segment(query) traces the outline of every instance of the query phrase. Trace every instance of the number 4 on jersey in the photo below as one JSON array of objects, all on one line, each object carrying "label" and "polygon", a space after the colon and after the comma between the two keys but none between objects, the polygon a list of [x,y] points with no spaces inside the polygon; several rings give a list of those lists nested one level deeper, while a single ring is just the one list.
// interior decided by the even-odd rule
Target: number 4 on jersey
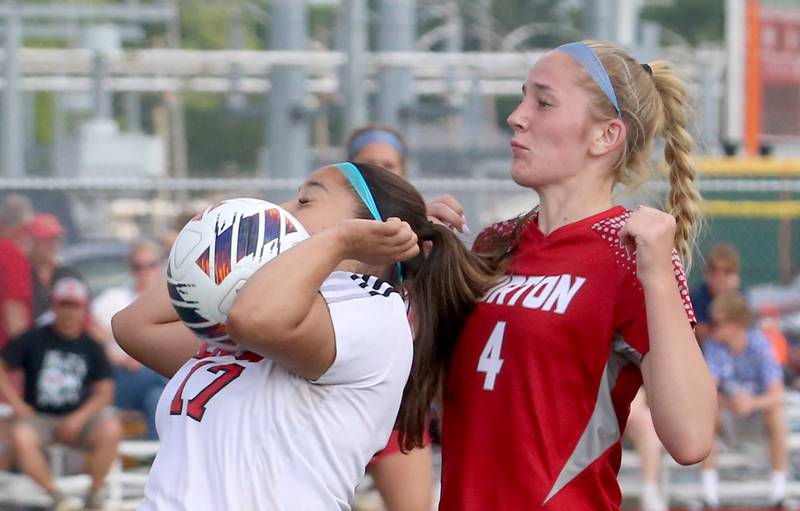
[{"label": "number 4 on jersey", "polygon": [[477,370],[486,374],[483,386],[484,390],[494,390],[495,380],[501,369],[503,364],[503,360],[500,356],[502,348],[506,322],[502,321],[497,323],[481,353],[478,363]]}]

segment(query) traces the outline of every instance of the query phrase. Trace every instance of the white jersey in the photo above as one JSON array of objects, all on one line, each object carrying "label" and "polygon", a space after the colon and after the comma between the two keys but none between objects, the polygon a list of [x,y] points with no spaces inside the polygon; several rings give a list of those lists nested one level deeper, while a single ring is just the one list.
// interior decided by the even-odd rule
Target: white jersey
[{"label": "white jersey", "polygon": [[336,339],[336,360],[317,381],[308,381],[265,358],[248,352],[239,354],[204,350],[182,367],[167,384],[157,407],[157,425],[161,446],[145,486],[145,499],[139,510],[324,511],[348,509],[370,458],[385,446],[394,424],[413,358],[412,336],[402,298],[387,284],[373,277],[335,271],[323,284],[321,292],[329,307]]}]

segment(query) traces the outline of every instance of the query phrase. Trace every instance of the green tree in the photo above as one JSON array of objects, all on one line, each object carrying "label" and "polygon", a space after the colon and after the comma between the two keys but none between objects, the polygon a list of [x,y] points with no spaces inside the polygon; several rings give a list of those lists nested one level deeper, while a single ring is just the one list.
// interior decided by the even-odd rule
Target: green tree
[{"label": "green tree", "polygon": [[672,4],[646,6],[641,13],[641,19],[656,22],[666,29],[679,35],[692,45],[696,46],[704,42],[721,42],[724,35],[724,0],[673,0]]}]

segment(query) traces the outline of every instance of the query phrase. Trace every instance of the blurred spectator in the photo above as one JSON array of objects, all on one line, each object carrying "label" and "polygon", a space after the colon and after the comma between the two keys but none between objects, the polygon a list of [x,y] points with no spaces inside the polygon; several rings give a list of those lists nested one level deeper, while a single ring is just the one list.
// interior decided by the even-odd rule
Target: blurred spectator
[{"label": "blurred spectator", "polygon": [[717,296],[727,291],[738,290],[741,284],[740,273],[740,259],[736,250],[728,244],[721,243],[713,246],[706,255],[706,266],[704,272],[704,281],[702,285],[691,290],[691,298],[697,321],[695,332],[698,340],[703,341],[710,333],[710,326],[709,307],[712,300]]},{"label": "blurred spectator", "polygon": [[[34,328],[9,343],[3,352],[0,368],[0,392],[11,404],[16,419],[12,427],[12,442],[20,468],[54,498],[57,509],[66,509],[66,499],[57,491],[51,470],[42,450],[43,446],[57,442],[90,449],[91,455],[88,462],[92,483],[86,499],[86,509],[100,509],[98,493],[117,454],[117,448],[122,432],[121,424],[110,407],[113,400],[114,386],[108,361],[100,345],[88,336],[84,328],[88,312],[89,290],[79,279],[68,277],[55,282],[52,295],[54,318],[52,324]],[[6,368],[21,368],[25,375],[24,399],[20,398],[9,385]]]},{"label": "blurred spectator", "polygon": [[639,456],[642,482],[640,504],[640,511],[667,511],[667,505],[659,487],[659,479],[661,471],[662,445],[655,431],[649,407],[647,403],[644,389],[642,386],[631,404],[629,417],[625,431],[625,435],[633,444]]},{"label": "blurred spectator", "polygon": [[80,278],[76,271],[59,265],[59,255],[62,245],[65,232],[57,217],[47,213],[36,213],[27,228],[29,233],[33,240],[30,256],[32,275],[33,301],[33,319],[41,324],[50,321],[52,314],[45,315],[50,309],[50,299],[53,283],[67,276]]},{"label": "blurred spectator", "polygon": [[31,270],[28,258],[32,242],[27,226],[33,216],[33,209],[29,199],[17,194],[8,194],[0,204],[0,265],[3,269],[0,273],[0,350],[4,347],[8,340],[25,332],[30,326],[32,318],[32,295]]},{"label": "blurred spectator", "polygon": [[[711,335],[702,346],[709,369],[718,386],[721,416],[726,430],[744,429],[754,421],[764,425],[768,436],[772,474],[770,498],[772,505],[779,507],[785,497],[786,477],[788,462],[787,440],[788,436],[784,407],[784,387],[782,370],[768,341],[759,330],[753,327],[753,316],[745,297],[737,291],[729,291],[716,296],[710,305]],[[707,503],[715,507],[718,503],[717,457],[715,448],[703,464],[703,481],[704,493]]]},{"label": "blurred spectator", "polygon": [[369,125],[354,131],[350,136],[346,145],[347,157],[348,161],[360,162],[379,166],[401,177],[407,178],[406,161],[408,150],[405,140],[399,132],[391,128],[375,125]]},{"label": "blurred spectator", "polygon": [[780,318],[781,312],[777,306],[769,305],[765,305],[760,312],[760,320],[758,324],[759,328],[770,343],[775,355],[777,362],[784,368],[786,368],[789,360],[789,344],[787,339],[780,327]]},{"label": "blurred spectator", "polygon": [[184,210],[176,215],[171,226],[163,230],[158,237],[158,241],[163,249],[163,253],[169,253],[179,233],[198,212],[194,211]]},{"label": "blurred spectator", "polygon": [[34,212],[30,199],[20,194],[11,193],[5,196],[0,204],[0,238],[10,238],[17,234],[19,226],[26,224],[32,219]]},{"label": "blurred spectator", "polygon": [[133,286],[110,288],[101,293],[92,303],[92,313],[97,327],[96,334],[104,343],[108,357],[113,366],[116,389],[115,404],[119,408],[141,411],[146,417],[148,439],[157,439],[155,427],[155,411],[160,396],[166,383],[166,379],[138,362],[122,350],[114,339],[111,330],[111,319],[114,314],[129,305],[143,291],[158,281],[162,271],[162,252],[159,244],[149,240],[141,240],[133,244],[128,257],[128,266],[133,278]]}]

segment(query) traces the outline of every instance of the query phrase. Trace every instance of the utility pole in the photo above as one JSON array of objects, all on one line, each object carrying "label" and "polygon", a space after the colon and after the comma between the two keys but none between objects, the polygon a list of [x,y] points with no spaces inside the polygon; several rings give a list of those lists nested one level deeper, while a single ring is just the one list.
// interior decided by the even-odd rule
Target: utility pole
[{"label": "utility pole", "polygon": [[4,69],[5,87],[3,91],[3,121],[2,134],[3,172],[6,177],[20,177],[25,174],[24,165],[24,148],[21,135],[22,122],[20,105],[21,101],[20,82],[19,50],[22,38],[21,29],[21,21],[18,14],[19,7],[15,1],[7,7],[12,10],[6,18],[5,59]]},{"label": "utility pole", "polygon": [[[307,89],[306,71],[303,66],[287,65],[276,65],[269,70],[271,88],[269,92],[266,145],[268,149],[267,165],[264,171],[265,176],[277,178],[300,178],[307,172],[311,157],[308,145],[308,113],[304,105]],[[269,50],[305,50],[307,45],[307,7],[306,0],[271,0],[269,8]]]},{"label": "utility pole", "polygon": [[341,75],[345,96],[345,132],[350,133],[354,130],[366,124],[368,119],[367,110],[367,43],[368,9],[366,0],[344,0],[340,7],[340,25],[342,32],[342,49],[348,57],[347,65],[343,69]]},{"label": "utility pole", "polygon": [[[413,88],[413,70],[406,66],[392,66],[381,69],[378,76],[379,95],[378,100],[378,119],[382,123],[409,131],[411,113],[415,100]],[[378,50],[382,52],[413,52],[415,37],[415,0],[380,0],[379,7]]]}]

